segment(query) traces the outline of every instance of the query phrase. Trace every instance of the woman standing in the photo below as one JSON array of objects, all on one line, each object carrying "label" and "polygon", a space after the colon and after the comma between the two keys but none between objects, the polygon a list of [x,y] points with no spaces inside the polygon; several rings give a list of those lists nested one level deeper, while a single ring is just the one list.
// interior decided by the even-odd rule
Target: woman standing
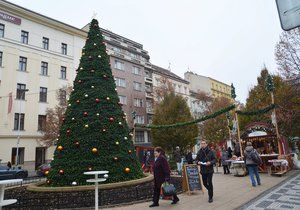
[{"label": "woman standing", "polygon": [[[155,161],[154,166],[154,186],[153,203],[148,207],[154,207],[159,206],[159,200],[161,188],[162,184],[167,181],[170,181],[170,168],[168,163],[165,157],[165,153],[163,149],[160,147],[156,147],[154,150]],[[174,195],[173,196],[173,200],[171,204],[176,204],[179,200],[179,199],[176,194]]]}]

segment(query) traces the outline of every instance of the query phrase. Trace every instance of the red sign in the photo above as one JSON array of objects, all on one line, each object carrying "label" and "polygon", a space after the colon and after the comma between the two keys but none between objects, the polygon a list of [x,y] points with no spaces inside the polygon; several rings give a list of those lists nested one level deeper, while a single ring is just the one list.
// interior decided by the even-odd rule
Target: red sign
[{"label": "red sign", "polygon": [[0,19],[13,23],[19,25],[21,24],[21,19],[7,14],[2,12],[0,12]]}]

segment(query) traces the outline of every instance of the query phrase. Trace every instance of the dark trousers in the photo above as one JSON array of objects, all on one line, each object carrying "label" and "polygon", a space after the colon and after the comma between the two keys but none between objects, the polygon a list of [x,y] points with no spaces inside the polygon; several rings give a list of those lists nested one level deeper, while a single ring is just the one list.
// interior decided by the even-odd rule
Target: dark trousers
[{"label": "dark trousers", "polygon": [[[159,202],[160,195],[161,189],[161,187],[158,188],[157,186],[154,186],[153,202],[154,204],[158,204]],[[173,201],[178,200],[179,200],[179,199],[176,194],[174,195],[173,196]]]},{"label": "dark trousers", "polygon": [[214,198],[213,197],[213,186],[212,181],[213,173],[205,173],[207,174],[202,174],[202,178],[203,184],[208,191],[209,200],[210,199]]},{"label": "dark trousers", "polygon": [[229,166],[227,165],[223,165],[223,168],[224,174],[229,174],[230,173]]}]

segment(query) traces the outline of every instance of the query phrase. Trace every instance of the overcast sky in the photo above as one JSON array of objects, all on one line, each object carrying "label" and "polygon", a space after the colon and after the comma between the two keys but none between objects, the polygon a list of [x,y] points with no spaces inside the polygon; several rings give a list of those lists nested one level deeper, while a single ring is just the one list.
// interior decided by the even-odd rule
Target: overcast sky
[{"label": "overcast sky", "polygon": [[71,0],[10,0],[17,4],[50,17],[80,28],[90,22],[95,11],[101,27],[109,30],[143,44],[145,50],[149,52],[151,63],[167,68],[170,61],[172,71],[182,77],[187,69],[202,75],[209,76],[229,84],[234,82],[237,92],[237,98],[243,102],[247,97],[249,88],[254,85],[261,69],[265,64],[271,72],[277,72],[274,57],[274,48],[279,39],[281,31],[275,0],[152,0],[87,0],[83,1]]}]

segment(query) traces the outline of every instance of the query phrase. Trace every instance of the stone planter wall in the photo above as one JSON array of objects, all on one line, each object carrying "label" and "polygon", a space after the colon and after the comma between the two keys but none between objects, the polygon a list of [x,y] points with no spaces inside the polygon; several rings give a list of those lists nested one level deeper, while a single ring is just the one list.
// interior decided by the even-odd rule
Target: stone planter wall
[{"label": "stone planter wall", "polygon": [[[73,186],[73,190],[44,192],[42,191],[31,191],[24,187],[17,187],[19,188],[7,189],[5,192],[5,199],[11,199],[13,198],[18,200],[17,203],[4,208],[2,209],[36,209],[40,210],[47,209],[57,209],[76,208],[93,207],[95,202],[94,201],[94,190],[90,189],[82,190],[84,189],[76,190]],[[99,188],[99,206],[115,205],[120,204],[136,202],[144,200],[148,200],[152,198],[153,188],[153,179],[147,179],[149,180],[143,183],[122,186],[120,185],[116,188],[109,189],[108,187],[102,187],[103,189]],[[178,176],[177,178],[173,177],[171,182],[174,183],[178,190],[178,192],[182,192],[181,183],[182,179]]]}]

